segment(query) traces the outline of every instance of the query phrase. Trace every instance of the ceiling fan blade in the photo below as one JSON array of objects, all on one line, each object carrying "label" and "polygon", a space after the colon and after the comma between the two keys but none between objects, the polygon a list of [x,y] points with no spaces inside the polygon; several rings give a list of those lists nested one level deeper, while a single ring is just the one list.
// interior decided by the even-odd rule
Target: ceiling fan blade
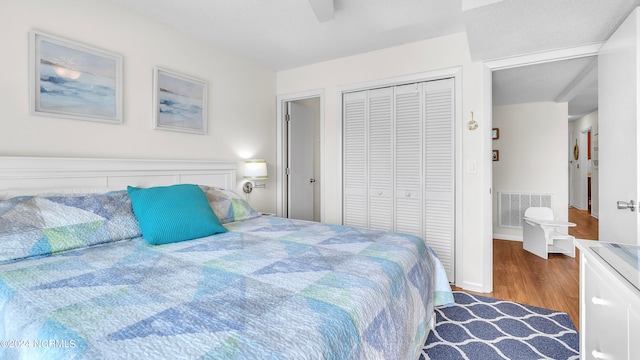
[{"label": "ceiling fan blade", "polygon": [[308,0],[319,22],[325,22],[330,20],[334,18],[334,7],[333,0]]}]

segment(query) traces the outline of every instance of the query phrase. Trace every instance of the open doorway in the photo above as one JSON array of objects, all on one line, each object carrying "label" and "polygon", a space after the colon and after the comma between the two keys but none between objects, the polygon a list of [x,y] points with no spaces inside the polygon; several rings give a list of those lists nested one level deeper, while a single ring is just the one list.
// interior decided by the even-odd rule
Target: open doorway
[{"label": "open doorway", "polygon": [[570,152],[569,157],[570,185],[571,197],[569,207],[569,221],[577,224],[576,228],[570,228],[570,234],[580,239],[598,240],[599,194],[600,170],[598,164],[598,110],[570,123]]},{"label": "open doorway", "polygon": [[321,154],[322,94],[307,94],[302,94],[282,97],[278,98],[278,132],[277,141],[278,151],[277,206],[277,212],[279,216],[290,218],[317,221],[322,221],[322,179]]},{"label": "open doorway", "polygon": [[[568,162],[575,139],[570,133],[571,99],[579,87],[584,87],[587,82],[576,78],[565,83],[565,87],[556,92],[546,91],[538,92],[547,98],[524,97],[536,87],[548,85],[558,75],[551,72],[535,72],[545,68],[544,64],[560,63],[575,59],[594,60],[600,46],[591,46],[569,51],[554,51],[485,63],[488,88],[493,88],[485,103],[490,109],[484,113],[491,119],[491,126],[486,131],[488,149],[498,150],[493,162],[487,158],[487,164],[492,171],[493,240],[489,239],[492,257],[492,292],[490,296],[542,306],[557,308],[546,301],[550,297],[531,287],[532,283],[515,274],[514,270],[520,271],[525,276],[534,276],[539,281],[539,275],[554,273],[547,271],[550,264],[558,262],[544,260],[536,262],[540,258],[523,250],[522,243],[501,240],[522,240],[522,229],[498,227],[498,219],[521,221],[522,213],[503,212],[499,203],[500,193],[507,193],[505,205],[522,204],[522,199],[511,194],[538,192],[554,192],[555,205],[560,200],[559,212],[564,210],[565,221],[570,211],[568,196],[572,193],[569,182],[570,166]],[[503,75],[510,75],[511,82],[517,88],[503,88],[502,91],[522,97],[514,104],[502,104],[497,101],[496,90],[501,91],[495,79]],[[560,284],[563,299],[577,299],[578,290],[575,276],[566,279],[542,282]],[[559,255],[553,258],[576,269],[576,259]],[[526,188],[525,183],[536,185],[538,181],[547,181],[546,186],[555,186],[551,190],[534,187]],[[529,72],[532,80],[527,80],[514,71],[509,74],[508,70],[517,69]],[[577,314],[578,306],[577,301],[567,303],[567,309]],[[584,73],[586,68],[578,69],[569,65],[567,70],[577,75]],[[510,262],[516,254],[530,255],[529,259]],[[584,112],[597,117],[597,94],[594,100],[595,110]],[[521,167],[517,170],[505,169],[510,161]],[[550,141],[554,142],[554,146],[544,146]],[[520,135],[525,142],[517,141]],[[549,293],[560,293],[555,289]],[[590,238],[573,235],[577,238]],[[510,182],[506,180],[525,180]],[[495,140],[490,137],[493,132]]]},{"label": "open doorway", "polygon": [[[516,66],[493,71],[493,107],[492,126],[500,137],[492,141],[492,150],[498,155],[493,164],[493,238],[507,240],[522,240],[521,219],[526,206],[550,206],[559,220],[569,220],[569,206],[575,206],[586,211],[590,202],[593,213],[597,217],[597,170],[592,166],[594,138],[597,133],[597,60],[596,56],[583,56],[577,58]],[[578,157],[574,159],[574,146],[579,149]],[[589,194],[589,181],[592,189]]]}]

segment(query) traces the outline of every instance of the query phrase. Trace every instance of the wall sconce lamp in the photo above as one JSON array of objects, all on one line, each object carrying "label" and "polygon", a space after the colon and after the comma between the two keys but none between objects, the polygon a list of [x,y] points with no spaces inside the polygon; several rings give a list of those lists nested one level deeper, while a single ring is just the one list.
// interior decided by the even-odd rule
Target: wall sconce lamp
[{"label": "wall sconce lamp", "polygon": [[267,167],[266,160],[262,159],[249,159],[245,161],[245,172],[243,178],[247,180],[243,185],[243,189],[244,193],[249,194],[253,188],[266,188],[266,184],[260,184],[260,185],[252,183],[251,180],[255,182],[258,180],[264,180],[268,179]]}]

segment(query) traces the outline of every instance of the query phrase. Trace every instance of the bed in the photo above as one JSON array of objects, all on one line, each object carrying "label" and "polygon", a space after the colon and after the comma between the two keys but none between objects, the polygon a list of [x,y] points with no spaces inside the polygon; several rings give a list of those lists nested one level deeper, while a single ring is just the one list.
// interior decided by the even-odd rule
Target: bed
[{"label": "bed", "polygon": [[[443,268],[434,253],[417,237],[402,234],[260,215],[230,189],[236,189],[235,162],[0,157],[0,206],[0,358],[27,359],[123,359],[144,358],[173,359],[416,359],[433,323],[433,306],[448,306],[454,300]],[[173,191],[176,187],[202,193],[222,227],[219,233],[188,239],[153,243],[136,191]],[[169,207],[170,219],[153,222],[165,224],[177,218],[178,226],[200,215]],[[186,226],[187,232],[198,226]],[[183,206],[173,199],[176,208]]]}]

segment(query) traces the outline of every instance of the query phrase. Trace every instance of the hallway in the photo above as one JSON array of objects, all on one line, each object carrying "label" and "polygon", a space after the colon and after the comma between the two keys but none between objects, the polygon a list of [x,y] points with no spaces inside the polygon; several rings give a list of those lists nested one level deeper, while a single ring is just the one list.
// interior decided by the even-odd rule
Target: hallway
[{"label": "hallway", "polygon": [[569,227],[569,234],[574,236],[577,239],[581,239],[598,240],[598,219],[593,217],[588,211],[584,210],[579,210],[573,207],[569,207],[568,221],[576,223],[577,227]]}]

